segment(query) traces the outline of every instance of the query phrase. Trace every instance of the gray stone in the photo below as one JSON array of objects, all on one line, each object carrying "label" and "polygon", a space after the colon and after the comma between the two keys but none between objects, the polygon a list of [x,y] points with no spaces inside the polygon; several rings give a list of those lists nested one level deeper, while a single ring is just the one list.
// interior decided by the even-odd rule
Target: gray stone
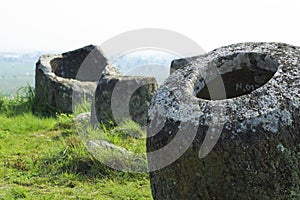
[{"label": "gray stone", "polygon": [[125,172],[145,172],[147,167],[146,155],[144,154],[142,155],[138,153],[135,153],[122,147],[118,146],[115,145],[107,141],[96,139],[92,140],[89,140],[86,144],[88,151],[98,160],[102,163],[112,168],[117,170],[121,170]]},{"label": "gray stone", "polygon": [[132,76],[104,76],[99,82],[95,94],[95,100],[92,107],[92,124],[103,123],[107,125],[110,125],[122,122],[124,120],[131,119],[136,122],[143,126],[147,125],[148,108],[151,100],[153,96],[157,89],[157,85],[156,81],[154,77]]},{"label": "gray stone", "polygon": [[190,60],[194,59],[192,58],[182,58],[174,60],[171,63],[170,70],[170,74],[174,73],[177,70],[183,67],[190,62]]},{"label": "gray stone", "polygon": [[111,156],[115,154],[119,154],[120,157],[123,157],[128,158],[134,154],[123,147],[117,146],[107,141],[101,140],[92,140],[87,142],[87,147],[90,151],[94,151],[93,154],[93,155],[100,156],[99,158],[103,159],[105,157],[102,157],[101,153],[105,152],[107,155],[111,155]]},{"label": "gray stone", "polygon": [[89,121],[91,117],[91,112],[85,112],[87,113],[82,113],[73,118],[74,123],[75,122],[80,122],[78,123],[83,122],[89,122]]},{"label": "gray stone", "polygon": [[[149,111],[149,126],[147,132],[147,148],[152,192],[154,200],[193,199],[299,199],[300,189],[300,113],[300,48],[280,43],[241,43],[220,48],[201,56],[193,58],[181,68],[174,72],[159,89],[153,98]],[[163,152],[162,156],[152,153],[158,151]]]},{"label": "gray stone", "polygon": [[72,105],[76,103],[81,103],[84,98],[91,102],[99,79],[103,76],[101,72],[116,74],[120,74],[117,69],[110,64],[103,54],[100,48],[92,45],[76,50],[61,54],[53,55],[42,55],[36,65],[36,84],[35,82],[37,106],[35,111],[51,114],[57,112],[72,113],[73,109]]}]

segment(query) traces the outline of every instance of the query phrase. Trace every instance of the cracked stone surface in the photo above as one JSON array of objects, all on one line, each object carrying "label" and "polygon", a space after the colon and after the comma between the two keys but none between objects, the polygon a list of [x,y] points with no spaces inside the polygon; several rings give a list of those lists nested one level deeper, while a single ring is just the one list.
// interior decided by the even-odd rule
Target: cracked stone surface
[{"label": "cracked stone surface", "polygon": [[[158,151],[172,142],[176,135],[181,134],[186,138],[193,138],[192,143],[185,147],[181,146],[185,141],[178,142],[178,149],[183,149],[182,154],[169,165],[163,168],[150,172],[151,187],[154,199],[286,199],[298,199],[300,192],[300,134],[300,48],[282,43],[241,43],[219,48],[204,55],[173,61],[173,68],[176,69],[154,95],[149,110],[149,116],[150,124],[148,129],[147,148],[148,153]],[[169,151],[164,152],[165,157],[148,156],[149,168],[154,169],[167,158],[172,156],[177,150],[173,148]],[[210,152],[203,157],[199,156],[202,145],[206,148],[206,143],[215,144]],[[185,124],[189,124],[190,128],[183,131],[179,131]],[[197,130],[194,134],[192,130]]]},{"label": "cracked stone surface", "polygon": [[100,48],[96,46],[91,45],[79,49],[61,54],[51,55],[42,55],[36,65],[36,81],[35,85],[37,102],[38,106],[43,113],[56,113],[54,112],[72,113],[73,111],[72,102],[81,103],[85,97],[88,101],[92,101],[93,96],[96,89],[98,80],[107,74],[120,75],[119,70],[110,64]]}]

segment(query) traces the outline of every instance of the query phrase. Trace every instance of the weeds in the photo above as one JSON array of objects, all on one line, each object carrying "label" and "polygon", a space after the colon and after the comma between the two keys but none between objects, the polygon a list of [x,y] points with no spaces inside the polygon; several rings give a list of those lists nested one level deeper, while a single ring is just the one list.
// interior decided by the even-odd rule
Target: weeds
[{"label": "weeds", "polygon": [[87,98],[85,94],[84,93],[83,102],[80,104],[75,105],[74,111],[74,115],[77,116],[79,114],[87,112],[91,112],[91,109],[92,103],[88,101],[87,102]]},{"label": "weeds", "polygon": [[27,85],[29,86],[23,87],[18,89],[17,92],[14,96],[6,97],[4,96],[0,96],[0,113],[5,113],[7,117],[9,117],[19,115],[25,113],[30,113],[35,105],[35,94],[34,90],[31,86]]}]

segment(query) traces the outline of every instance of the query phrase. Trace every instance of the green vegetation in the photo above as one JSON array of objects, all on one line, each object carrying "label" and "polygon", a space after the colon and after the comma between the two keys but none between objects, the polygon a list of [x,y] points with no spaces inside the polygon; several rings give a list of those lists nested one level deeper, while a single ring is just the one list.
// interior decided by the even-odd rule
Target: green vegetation
[{"label": "green vegetation", "polygon": [[[59,114],[55,117],[44,117],[32,114],[31,110],[34,105],[34,91],[29,86],[19,90],[17,95],[12,99],[5,97],[0,97],[0,199],[94,199],[152,199],[151,195],[148,174],[139,174],[127,173],[114,170],[99,162],[89,153],[79,137],[74,124],[72,115],[63,114]],[[103,137],[116,144],[135,151],[145,151],[145,146],[144,140],[140,140],[134,137],[140,136],[144,134],[136,124],[130,121],[126,121],[118,127],[111,129],[102,128]],[[87,111],[89,106],[83,105],[77,109],[77,113]]]}]

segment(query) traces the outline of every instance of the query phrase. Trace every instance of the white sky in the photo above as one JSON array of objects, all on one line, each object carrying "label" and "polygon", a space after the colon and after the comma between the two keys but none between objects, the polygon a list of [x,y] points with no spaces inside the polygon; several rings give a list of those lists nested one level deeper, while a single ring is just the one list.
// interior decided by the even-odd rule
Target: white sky
[{"label": "white sky", "polygon": [[0,21],[1,25],[0,38],[0,51],[31,51],[35,50],[64,52],[91,44],[99,45],[113,36],[123,32],[141,28],[160,28],[172,30],[183,34],[196,42],[207,51],[232,43],[251,41],[284,42],[300,46],[300,26],[299,22],[300,16],[300,4],[298,0],[261,0],[237,1],[229,0],[181,1],[153,0],[149,1],[137,0],[108,0],[104,1],[96,0],[11,0],[0,0]]}]

